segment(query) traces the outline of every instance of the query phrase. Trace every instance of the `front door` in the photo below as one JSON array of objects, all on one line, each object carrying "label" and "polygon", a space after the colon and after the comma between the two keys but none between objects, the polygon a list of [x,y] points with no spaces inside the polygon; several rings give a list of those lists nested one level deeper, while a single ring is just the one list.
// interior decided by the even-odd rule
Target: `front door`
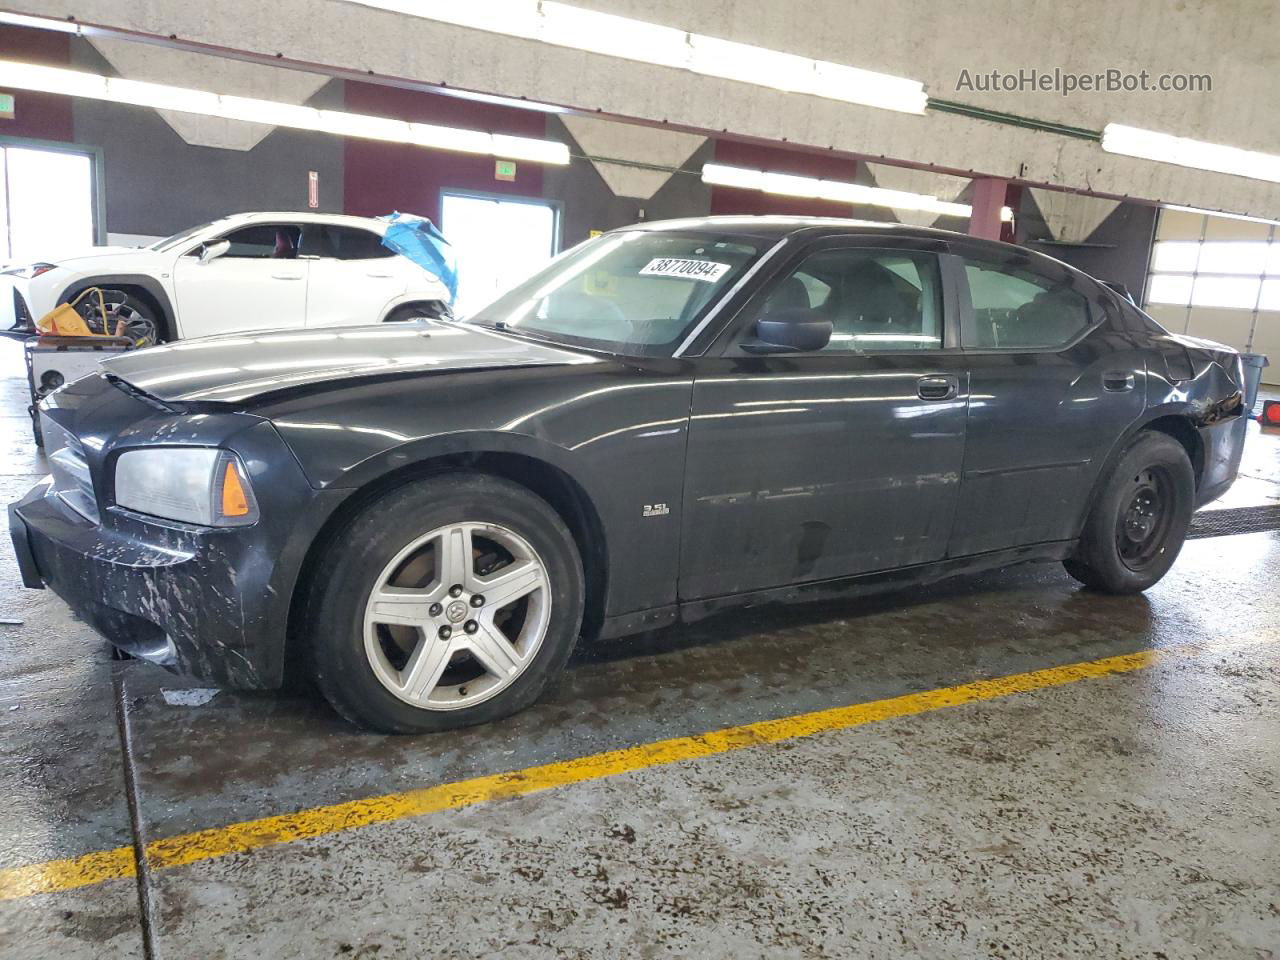
[{"label": "front door", "polygon": [[[847,246],[849,240],[800,253],[744,310],[717,357],[697,360],[684,497],[680,597],[695,599],[877,571],[941,559],[945,554],[956,507],[964,448],[968,388],[965,364],[946,318],[954,298],[944,293],[938,254],[928,248]],[[775,310],[808,311],[833,323],[831,342],[812,353],[762,354],[753,351],[754,320]]]},{"label": "front door", "polygon": [[961,296],[962,341],[969,361],[971,392],[962,485],[951,554],[961,556],[1026,545],[1069,540],[1078,536],[1091,488],[1117,439],[1142,414],[1145,404],[1145,363],[1121,330],[1113,329],[1105,311],[1108,295],[1090,281],[1054,262],[1011,247],[1003,259],[994,259],[984,250],[948,259],[954,267]]},{"label": "front door", "polygon": [[241,227],[220,237],[231,244],[224,255],[202,262],[200,258],[201,249],[216,240],[209,240],[179,258],[174,269],[179,329],[183,339],[241,331],[302,327],[306,318],[308,262],[297,255],[300,230],[297,224],[273,223]]}]

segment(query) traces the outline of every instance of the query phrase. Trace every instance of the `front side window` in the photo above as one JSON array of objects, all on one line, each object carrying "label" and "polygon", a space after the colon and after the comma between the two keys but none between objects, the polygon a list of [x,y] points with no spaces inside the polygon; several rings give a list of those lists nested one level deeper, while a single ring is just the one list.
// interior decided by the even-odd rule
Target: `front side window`
[{"label": "front side window", "polygon": [[832,323],[832,337],[823,352],[869,353],[941,349],[943,341],[941,286],[938,260],[933,254],[853,248],[824,250],[807,256],[790,274],[778,281],[751,315],[745,332],[749,335],[756,321],[774,311],[785,311],[793,318],[799,310]]},{"label": "front side window", "polygon": [[683,235],[672,232],[627,231],[604,235],[570,250],[529,279],[466,319],[473,322],[622,355],[670,356],[715,301],[728,290],[759,253],[759,246],[750,239],[716,235]]},{"label": "front side window", "polygon": [[1066,346],[1090,326],[1090,314],[1086,297],[1073,288],[1071,276],[1065,274],[1056,279],[1013,266],[965,259],[965,267],[973,310],[973,322],[963,331],[962,342],[967,349],[1051,349]]},{"label": "front side window", "polygon": [[223,257],[250,259],[295,259],[298,255],[299,240],[301,232],[299,226],[282,224],[257,224],[233,231],[220,238],[229,241],[230,247]]}]

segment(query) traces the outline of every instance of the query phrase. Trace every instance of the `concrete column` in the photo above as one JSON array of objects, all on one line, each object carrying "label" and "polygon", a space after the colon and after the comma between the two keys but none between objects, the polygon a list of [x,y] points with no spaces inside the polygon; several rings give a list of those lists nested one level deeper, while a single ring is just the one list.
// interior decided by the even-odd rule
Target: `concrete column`
[{"label": "concrete column", "polygon": [[972,236],[999,241],[1001,233],[1001,211],[1005,203],[1006,190],[1008,182],[1003,179],[991,178],[975,179],[971,200],[972,212],[968,233]]}]

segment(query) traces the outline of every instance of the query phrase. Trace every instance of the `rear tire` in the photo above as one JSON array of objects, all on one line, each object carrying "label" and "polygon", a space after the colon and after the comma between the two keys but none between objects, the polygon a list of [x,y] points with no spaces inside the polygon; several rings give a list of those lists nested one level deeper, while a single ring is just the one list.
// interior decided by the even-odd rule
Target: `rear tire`
[{"label": "rear tire", "polygon": [[576,544],[562,520],[550,506],[523,486],[478,472],[436,476],[395,489],[362,510],[334,539],[321,560],[308,595],[310,669],[319,689],[341,715],[360,726],[387,733],[415,733],[444,730],[498,720],[531,705],[569,659],[578,635],[583,611],[584,579]]},{"label": "rear tire", "polygon": [[1184,542],[1194,508],[1195,490],[1194,470],[1183,446],[1167,434],[1145,430],[1134,438],[1104,480],[1086,523],[1075,555],[1063,563],[1068,573],[1088,587],[1113,594],[1129,594],[1143,591],[1158,582],[1173,565]]}]

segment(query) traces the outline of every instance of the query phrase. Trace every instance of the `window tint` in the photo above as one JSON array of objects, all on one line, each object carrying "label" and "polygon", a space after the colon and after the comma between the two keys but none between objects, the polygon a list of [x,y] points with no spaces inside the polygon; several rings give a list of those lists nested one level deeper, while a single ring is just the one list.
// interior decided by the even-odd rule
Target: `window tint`
[{"label": "window tint", "polygon": [[942,310],[938,261],[934,255],[876,250],[835,249],[811,254],[788,276],[778,282],[755,313],[752,321],[776,310],[807,310],[832,323],[832,337],[824,352],[894,352],[942,348]]},{"label": "window tint", "polygon": [[965,264],[974,316],[973,322],[963,335],[964,347],[983,349],[1052,348],[1062,346],[1073,340],[1089,326],[1090,318],[1086,297],[1072,288],[1069,275],[1057,280],[1011,266],[966,260]]},{"label": "window tint", "polygon": [[273,224],[258,224],[230,232],[221,238],[230,242],[230,248],[224,256],[238,258],[284,259],[294,259],[298,254],[299,228],[293,225]]},{"label": "window tint", "polygon": [[376,259],[395,255],[393,251],[383,246],[381,237],[373,232],[356,228],[340,226],[325,226],[324,230],[328,249],[327,255],[343,260],[353,260]]}]

